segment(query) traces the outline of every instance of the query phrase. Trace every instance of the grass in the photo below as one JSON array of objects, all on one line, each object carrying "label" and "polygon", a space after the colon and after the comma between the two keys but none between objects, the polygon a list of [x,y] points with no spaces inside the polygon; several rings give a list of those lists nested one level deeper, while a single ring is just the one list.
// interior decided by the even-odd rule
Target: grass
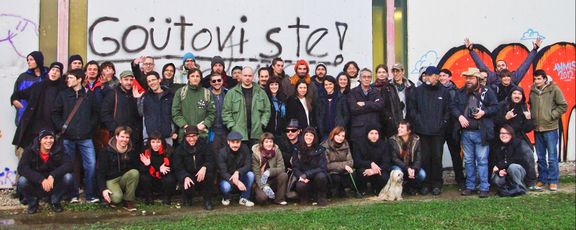
[{"label": "grass", "polygon": [[559,181],[559,183],[560,185],[565,184],[572,183],[576,183],[576,176],[572,175],[562,175],[564,176],[560,176]]},{"label": "grass", "polygon": [[549,193],[551,194],[530,195],[512,198],[491,197],[486,199],[469,199],[418,201],[413,200],[400,202],[386,203],[376,203],[352,205],[334,205],[323,208],[276,210],[261,212],[245,212],[224,214],[215,212],[198,215],[187,214],[176,217],[152,217],[130,221],[100,223],[94,228],[153,229],[236,229],[240,228],[245,229],[427,229],[432,228],[473,229],[573,229],[576,224],[576,198],[574,193]]}]

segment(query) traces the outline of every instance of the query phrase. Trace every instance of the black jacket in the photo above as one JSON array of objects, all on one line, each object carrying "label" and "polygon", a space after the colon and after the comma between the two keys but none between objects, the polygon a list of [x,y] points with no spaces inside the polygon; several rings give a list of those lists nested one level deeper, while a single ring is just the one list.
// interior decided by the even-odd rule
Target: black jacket
[{"label": "black jacket", "polygon": [[82,97],[84,98],[79,108],[68,125],[68,127],[63,135],[65,139],[80,140],[92,138],[93,131],[98,123],[98,106],[95,100],[93,93],[83,88],[77,92],[71,88],[67,88],[59,93],[56,99],[52,112],[52,120],[55,126],[55,131],[61,131],[66,120],[73,109],[77,101]]},{"label": "black jacket", "polygon": [[32,144],[34,138],[38,136],[39,132],[44,129],[49,130],[55,130],[56,128],[52,120],[52,109],[59,92],[65,90],[66,86],[62,80],[52,81],[46,78],[46,80],[33,85],[25,90],[14,92],[11,96],[11,101],[16,100],[26,100],[28,103],[19,123],[16,130],[12,144],[22,148],[25,148],[31,144]]},{"label": "black jacket", "polygon": [[308,179],[312,179],[317,173],[327,173],[327,163],[326,150],[323,146],[318,146],[309,150],[298,149],[298,152],[293,156],[292,163],[294,171],[294,175],[297,177],[303,177]]},{"label": "black jacket", "polygon": [[[526,133],[532,131],[535,127],[533,119],[527,119],[523,113],[523,112],[528,110],[526,102],[526,98],[522,89],[517,87],[522,94],[522,100],[518,103],[514,103],[511,98],[511,94],[514,90],[510,90],[510,95],[503,101],[499,103],[498,112],[494,120],[497,128],[507,124],[511,126],[514,130],[515,136],[523,140],[527,143],[531,143]],[[506,113],[513,109],[516,116],[509,120],[505,120]],[[498,132],[498,129],[495,131]]]},{"label": "black jacket", "polygon": [[528,154],[532,154],[532,152],[528,145],[523,145],[521,140],[517,138],[513,138],[509,143],[502,143],[499,139],[497,142],[493,153],[495,157],[496,161],[496,166],[500,169],[508,169],[509,165],[513,163],[518,164],[528,171],[530,165],[527,158]]},{"label": "black jacket", "polygon": [[213,172],[214,168],[214,163],[213,154],[211,150],[212,149],[207,143],[206,145],[206,140],[202,138],[198,138],[195,146],[191,146],[185,141],[178,146],[174,155],[172,158],[173,168],[179,181],[183,181],[186,177],[195,178],[196,173],[201,169],[199,168],[206,167],[206,172]]},{"label": "black jacket", "polygon": [[97,164],[98,164],[97,175],[97,180],[100,191],[100,194],[107,188],[106,183],[107,180],[110,180],[121,176],[131,169],[139,170],[139,154],[133,149],[130,143],[127,150],[125,153],[119,153],[116,147],[116,141],[115,136],[109,140],[108,146],[98,155],[98,159]]},{"label": "black jacket", "polygon": [[173,126],[171,112],[173,97],[174,95],[170,92],[168,88],[164,88],[162,93],[160,95],[156,94],[149,89],[138,101],[138,108],[140,115],[143,115],[146,128],[146,131],[149,137],[153,132],[161,133],[162,137],[166,138],[170,137],[173,132]]},{"label": "black jacket", "polygon": [[433,86],[424,84],[419,86],[416,88],[409,104],[409,113],[411,117],[410,119],[414,125],[414,131],[419,134],[443,136],[450,116],[450,95],[448,90],[446,90],[439,82]]},{"label": "black jacket", "polygon": [[363,170],[371,168],[371,163],[374,162],[380,167],[382,171],[389,171],[391,164],[392,159],[389,147],[386,142],[381,139],[374,143],[365,138],[364,139],[357,151],[353,154],[354,164],[356,169],[363,171]]},{"label": "black jacket", "polygon": [[116,88],[105,94],[101,107],[101,118],[107,129],[112,133],[113,133],[118,126],[127,126],[133,129],[131,140],[142,140],[142,119],[138,112],[137,105],[137,100],[133,96],[132,91],[125,92],[119,84]]},{"label": "black jacket", "polygon": [[[308,117],[307,119],[304,106],[296,96],[292,96],[287,99],[286,106],[286,110],[287,114],[286,121],[290,121],[292,119],[297,119],[299,123],[299,128],[304,129],[307,127],[312,127],[316,128],[316,123],[315,108],[316,106],[315,101],[312,101],[312,107],[309,111]],[[309,98],[306,96],[306,102],[308,103]]]},{"label": "black jacket", "polygon": [[19,175],[36,184],[41,184],[41,182],[49,176],[52,175],[55,180],[59,179],[67,173],[72,172],[72,163],[64,152],[60,142],[55,142],[49,154],[48,162],[44,163],[40,157],[40,148],[38,139],[36,138],[31,145],[26,148],[19,162],[17,172],[18,170]]},{"label": "black jacket", "polygon": [[[378,92],[374,89],[369,89],[368,94],[365,96],[361,86],[358,86],[350,91],[350,92],[347,96],[347,103],[349,108],[351,121],[350,140],[355,141],[362,140],[369,128],[380,128],[380,114],[383,109],[384,103]],[[356,102],[365,102],[365,106],[358,106]]]},{"label": "black jacket", "polygon": [[388,139],[388,147],[391,152],[393,164],[400,167],[403,170],[407,170],[407,168],[411,168],[417,171],[421,168],[421,150],[420,139],[418,135],[414,135],[411,142],[406,144],[407,151],[411,152],[411,156],[407,163],[409,164],[406,164],[401,156],[402,148],[403,147],[402,143],[401,138],[396,135]]},{"label": "black jacket", "polygon": [[302,141],[300,136],[296,144],[292,144],[289,140],[285,133],[283,133],[280,137],[276,137],[275,141],[274,141],[279,147],[282,153],[285,166],[286,169],[292,169],[293,167],[291,162],[291,158],[296,154],[297,154],[298,148],[298,144]]},{"label": "black jacket", "polygon": [[[485,114],[479,121],[479,129],[481,132],[482,142],[486,143],[494,138],[494,127],[493,116],[497,114],[498,104],[495,94],[488,88],[482,86],[481,93],[475,92],[474,93],[477,98],[481,99],[477,108],[481,103],[482,108],[485,112]],[[456,94],[451,104],[451,114],[456,120],[453,133],[452,134],[455,140],[460,140],[460,136],[461,126],[458,120],[458,116],[462,115],[466,117],[466,112],[467,114],[466,108],[468,104],[468,99],[471,94],[468,94],[465,87],[462,87]],[[481,95],[484,94],[484,97]]]},{"label": "black jacket", "polygon": [[[406,103],[402,103],[399,98],[397,89],[394,85],[393,80],[391,80],[381,88],[380,93],[384,101],[384,107],[381,113],[382,118],[382,122],[384,126],[384,134],[387,138],[397,133],[398,123],[405,118],[403,112],[403,108],[409,108],[405,105],[410,103],[410,99],[416,86],[409,80],[404,80],[405,89]],[[407,109],[407,113],[409,112]]]},{"label": "black jacket", "polygon": [[228,145],[220,150],[216,156],[216,163],[219,175],[224,180],[229,180],[229,179],[235,171],[239,171],[240,176],[246,173],[251,170],[251,152],[245,144],[242,144],[237,152],[233,152]]},{"label": "black jacket", "polygon": [[[318,129],[320,136],[324,138],[327,137],[334,127],[339,126],[346,127],[345,116],[346,118],[347,114],[342,114],[348,109],[343,107],[347,107],[346,97],[342,96],[339,91],[335,91],[332,96],[332,100],[329,104],[327,94],[324,90],[320,90],[319,97],[315,106],[316,110],[316,118]],[[329,118],[328,113],[329,105],[330,105],[333,112]],[[328,122],[332,124],[332,128],[327,126]]]},{"label": "black jacket", "polygon": [[[157,151],[153,151],[151,147],[146,148],[143,153],[144,154],[150,156],[150,164],[147,166],[138,159],[140,175],[144,175],[146,174],[158,179],[168,176],[172,176],[172,170],[166,174],[162,174],[160,171],[160,168],[163,164],[168,167],[172,167],[172,161],[170,160],[173,154],[173,149],[168,145],[162,141],[162,152]],[[150,146],[150,144],[147,145]]]}]

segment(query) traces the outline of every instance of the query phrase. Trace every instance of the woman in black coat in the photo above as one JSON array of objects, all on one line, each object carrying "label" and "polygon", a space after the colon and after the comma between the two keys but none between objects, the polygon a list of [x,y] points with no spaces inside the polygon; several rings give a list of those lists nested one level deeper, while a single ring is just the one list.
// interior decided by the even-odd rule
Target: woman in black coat
[{"label": "woman in black coat", "polygon": [[265,89],[271,104],[271,113],[268,125],[266,126],[265,131],[274,134],[275,138],[277,139],[283,135],[285,131],[287,113],[286,108],[286,101],[287,97],[282,91],[281,83],[281,79],[274,76],[271,76],[268,80]]},{"label": "woman in black coat", "polygon": [[157,132],[153,132],[148,138],[147,146],[144,152],[140,154],[139,158],[140,160],[140,176],[139,187],[145,198],[145,204],[152,204],[154,199],[153,193],[161,193],[163,196],[162,204],[170,205],[172,195],[176,189],[176,179],[171,170],[172,165],[170,159],[173,151],[170,145],[167,144],[161,134]]},{"label": "woman in black coat", "polygon": [[323,141],[326,139],[331,131],[337,126],[345,126],[344,115],[343,113],[344,109],[340,107],[347,107],[344,98],[341,93],[337,89],[337,83],[335,78],[331,76],[326,76],[323,84],[324,90],[320,90],[319,97],[315,106],[316,112],[316,118],[318,129],[319,134]]},{"label": "woman in black coat", "polygon": [[385,141],[381,137],[379,130],[376,128],[368,128],[366,138],[363,140],[358,148],[358,151],[353,153],[354,168],[356,168],[356,175],[358,179],[358,188],[361,194],[365,194],[367,190],[367,183],[370,182],[372,184],[370,193],[377,195],[381,189],[382,189],[389,178],[389,169],[391,165],[391,155]]},{"label": "woman in black coat", "polygon": [[531,165],[527,156],[529,154],[533,154],[531,150],[527,145],[523,144],[521,140],[515,137],[514,131],[512,127],[508,125],[505,125],[499,129],[499,137],[496,143],[494,150],[491,154],[495,154],[495,165],[492,169],[491,182],[498,187],[498,191],[501,196],[512,196],[525,194],[527,190],[524,180],[527,174],[527,170]]},{"label": "woman in black coat", "polygon": [[287,116],[285,120],[297,119],[301,130],[307,127],[316,127],[315,115],[314,112],[315,102],[311,100],[313,97],[307,97],[309,91],[309,87],[304,80],[299,80],[295,86],[294,95],[288,98],[286,105]]},{"label": "woman in black coat", "polygon": [[325,152],[325,148],[318,144],[319,139],[314,128],[308,126],[303,133],[303,140],[299,146],[296,154],[292,158],[292,163],[294,171],[294,176],[298,178],[298,182],[296,184],[296,190],[300,199],[300,204],[306,204],[312,195],[316,195],[318,205],[323,206],[327,204],[327,200],[326,197],[328,188],[327,161]]}]

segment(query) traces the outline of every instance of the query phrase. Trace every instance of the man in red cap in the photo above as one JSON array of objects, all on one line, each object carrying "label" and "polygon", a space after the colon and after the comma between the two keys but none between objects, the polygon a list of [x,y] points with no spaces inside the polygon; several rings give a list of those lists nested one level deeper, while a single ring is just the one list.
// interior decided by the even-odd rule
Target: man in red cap
[{"label": "man in red cap", "polygon": [[302,59],[298,59],[294,67],[295,74],[292,77],[283,79],[281,84],[283,92],[288,96],[294,95],[295,91],[295,87],[296,83],[300,80],[304,80],[308,86],[308,94],[305,99],[311,99],[316,98],[317,89],[315,84],[311,84],[312,80],[309,71],[310,69],[308,63]]}]

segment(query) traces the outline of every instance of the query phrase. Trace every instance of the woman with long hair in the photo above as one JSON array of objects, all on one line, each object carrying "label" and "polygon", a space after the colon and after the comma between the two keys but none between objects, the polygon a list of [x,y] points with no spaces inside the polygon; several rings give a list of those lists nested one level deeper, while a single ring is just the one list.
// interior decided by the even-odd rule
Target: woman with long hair
[{"label": "woman with long hair", "polygon": [[327,200],[326,198],[328,185],[327,164],[327,160],[325,152],[325,148],[318,144],[318,136],[315,129],[311,127],[307,127],[303,132],[303,140],[300,144],[296,153],[292,159],[292,163],[294,171],[294,175],[298,178],[296,185],[296,190],[301,204],[306,204],[311,197],[316,197],[316,201],[318,205],[323,206],[327,204]]},{"label": "woman with long hair", "polygon": [[255,183],[256,187],[255,192],[256,203],[263,204],[272,199],[275,204],[283,205],[287,204],[285,197],[287,189],[288,175],[285,171],[285,167],[281,151],[278,146],[274,143],[274,134],[267,132],[262,134],[258,144],[255,144],[252,148],[252,170],[255,175]]},{"label": "woman with long hair", "polygon": [[420,139],[418,135],[414,134],[410,123],[406,121],[401,121],[398,126],[398,133],[390,138],[388,142],[391,151],[393,164],[390,170],[401,170],[404,174],[404,178],[407,183],[404,185],[406,193],[410,195],[415,195],[416,191],[421,183],[425,180],[426,176],[425,170],[421,168],[421,160]]},{"label": "woman with long hair", "polygon": [[347,196],[344,190],[345,187],[350,187],[352,181],[350,176],[353,171],[353,164],[354,164],[349,144],[345,137],[346,133],[345,129],[341,126],[336,126],[330,133],[327,140],[322,143],[322,147],[326,148],[327,164],[327,170],[331,180],[330,191],[332,197],[336,196],[343,197]]}]

